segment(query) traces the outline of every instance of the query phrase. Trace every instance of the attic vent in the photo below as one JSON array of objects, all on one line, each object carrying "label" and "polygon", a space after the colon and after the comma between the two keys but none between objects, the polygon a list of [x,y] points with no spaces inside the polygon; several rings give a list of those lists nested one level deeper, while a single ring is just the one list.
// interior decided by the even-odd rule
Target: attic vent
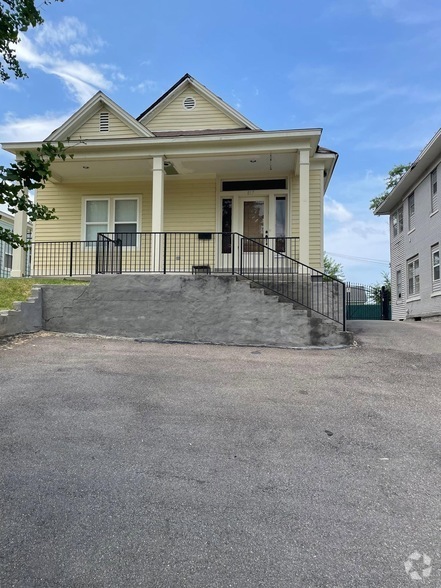
[{"label": "attic vent", "polygon": [[189,96],[185,98],[183,102],[184,109],[189,110],[191,110],[195,108],[196,104],[196,102],[194,98],[190,96]]},{"label": "attic vent", "polygon": [[109,130],[109,113],[107,112],[101,112],[100,114],[99,131],[102,132],[108,132]]}]

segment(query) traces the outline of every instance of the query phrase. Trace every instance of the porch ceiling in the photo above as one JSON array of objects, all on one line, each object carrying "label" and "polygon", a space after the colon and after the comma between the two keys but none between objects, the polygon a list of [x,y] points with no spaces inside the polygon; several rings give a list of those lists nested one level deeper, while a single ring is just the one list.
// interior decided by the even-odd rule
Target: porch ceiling
[{"label": "porch ceiling", "polygon": [[[295,171],[297,158],[294,151],[290,153],[252,153],[239,155],[179,157],[165,157],[166,161],[170,161],[178,174],[169,177],[180,178],[188,178],[192,176],[202,176],[231,175],[244,177],[280,174],[290,174]],[[64,162],[60,161],[54,162],[52,166],[53,178],[54,182],[85,182],[118,181],[143,181],[150,180],[152,176],[152,159],[146,157],[120,160],[119,158],[97,159],[76,154],[73,160],[68,159]]]}]

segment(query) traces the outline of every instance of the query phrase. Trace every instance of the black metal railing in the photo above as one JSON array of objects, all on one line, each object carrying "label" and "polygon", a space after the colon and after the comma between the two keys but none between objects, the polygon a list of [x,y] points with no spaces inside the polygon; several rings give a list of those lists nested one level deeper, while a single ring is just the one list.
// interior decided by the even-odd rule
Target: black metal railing
[{"label": "black metal railing", "polygon": [[274,293],[298,306],[330,319],[342,325],[344,331],[346,323],[345,303],[346,299],[345,284],[339,280],[335,279],[320,271],[298,261],[263,244],[261,240],[251,239],[240,235],[239,269],[237,273],[254,283]]},{"label": "black metal railing", "polygon": [[207,232],[179,232],[139,233],[100,233],[96,241],[81,241],[32,243],[33,276],[67,276],[115,273],[143,273],[147,272],[209,274],[214,273],[239,275],[252,282],[271,291],[301,308],[305,308],[345,326],[345,310],[346,296],[344,283],[328,276],[322,272],[298,261],[298,238],[267,237],[254,239],[235,233]]},{"label": "black metal railing", "polygon": [[27,270],[27,275],[34,277],[69,276],[87,276],[95,273],[96,265],[96,241],[87,240],[82,241],[37,242],[31,243],[29,251],[31,258],[31,262]]},{"label": "black metal railing", "polygon": [[96,265],[95,272],[98,274],[122,274],[122,248],[123,240],[119,237],[112,238],[104,234],[99,233],[97,237],[96,248]]}]

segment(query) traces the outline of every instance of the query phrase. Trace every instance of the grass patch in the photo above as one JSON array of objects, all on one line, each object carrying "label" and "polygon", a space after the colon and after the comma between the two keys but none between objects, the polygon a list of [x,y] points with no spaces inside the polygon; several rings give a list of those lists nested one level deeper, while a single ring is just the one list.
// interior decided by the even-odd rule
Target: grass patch
[{"label": "grass patch", "polygon": [[34,285],[41,284],[81,285],[85,285],[89,284],[89,281],[83,281],[67,278],[0,278],[0,310],[8,310],[13,308],[13,302],[18,301],[24,301],[30,296],[31,290]]}]

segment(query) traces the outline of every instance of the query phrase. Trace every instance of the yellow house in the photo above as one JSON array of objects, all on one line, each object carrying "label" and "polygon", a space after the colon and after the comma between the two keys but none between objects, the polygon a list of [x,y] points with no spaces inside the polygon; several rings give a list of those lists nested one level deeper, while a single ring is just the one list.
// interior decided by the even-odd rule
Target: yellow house
[{"label": "yellow house", "polygon": [[[273,275],[278,284],[288,281],[287,274],[303,274],[294,287],[303,289],[306,282],[330,282],[323,273],[323,199],[338,157],[337,153],[319,146],[322,129],[262,130],[187,73],[136,119],[100,91],[44,141],[63,141],[74,158],[53,163],[51,180],[37,195],[38,202],[55,209],[59,219],[35,223],[31,275],[84,275],[98,273],[153,272],[171,273],[237,273],[259,282],[256,276]],[[8,143],[2,147],[15,155],[24,149],[36,149],[40,143]],[[272,285],[266,280],[263,285],[293,300],[300,295]],[[309,293],[299,303],[310,308],[312,298],[323,297],[323,287],[318,294]],[[325,296],[327,305],[334,294]]]}]

